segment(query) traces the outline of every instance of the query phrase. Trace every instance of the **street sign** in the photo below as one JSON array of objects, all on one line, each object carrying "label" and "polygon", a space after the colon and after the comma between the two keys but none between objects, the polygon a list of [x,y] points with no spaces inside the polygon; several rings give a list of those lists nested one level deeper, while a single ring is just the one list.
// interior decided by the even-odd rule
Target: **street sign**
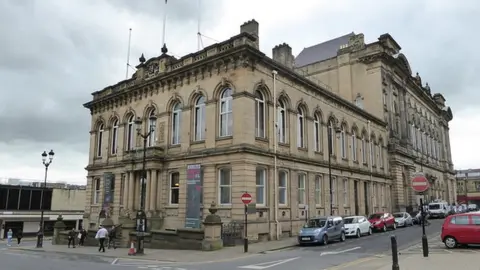
[{"label": "street sign", "polygon": [[252,197],[249,193],[245,192],[246,193],[242,194],[241,199],[244,204],[247,205],[252,202]]},{"label": "street sign", "polygon": [[429,189],[430,185],[428,180],[423,173],[416,173],[412,178],[411,182],[411,186],[413,190],[420,193],[423,192],[427,191]]}]

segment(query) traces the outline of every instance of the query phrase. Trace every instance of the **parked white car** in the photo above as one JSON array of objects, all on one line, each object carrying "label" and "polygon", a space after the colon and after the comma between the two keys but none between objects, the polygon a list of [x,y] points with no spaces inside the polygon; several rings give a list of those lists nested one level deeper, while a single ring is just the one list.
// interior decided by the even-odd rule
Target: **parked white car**
[{"label": "parked white car", "polygon": [[413,225],[413,221],[411,216],[409,213],[405,212],[398,212],[393,214],[394,217],[398,227],[404,227],[411,226]]},{"label": "parked white car", "polygon": [[352,216],[348,217],[345,217],[344,219],[345,235],[348,237],[355,237],[359,238],[363,235],[370,235],[372,234],[372,230],[371,225],[367,218],[364,216]]}]

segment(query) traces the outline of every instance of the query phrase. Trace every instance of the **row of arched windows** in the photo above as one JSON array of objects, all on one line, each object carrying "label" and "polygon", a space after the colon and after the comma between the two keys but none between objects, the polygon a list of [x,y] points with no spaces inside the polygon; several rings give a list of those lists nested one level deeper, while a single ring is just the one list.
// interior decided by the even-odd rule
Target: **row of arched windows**
[{"label": "row of arched windows", "polygon": [[[340,150],[340,157],[346,159],[350,156],[351,160],[358,161],[359,154],[363,163],[369,163],[383,165],[383,142],[380,137],[377,145],[373,133],[369,141],[365,130],[359,137],[355,126],[349,135],[346,124],[342,124],[337,131],[336,120],[332,118],[327,123],[328,129],[323,128],[321,113],[317,112],[313,116],[313,125],[307,119],[307,108],[301,104],[297,107],[297,120],[296,125],[291,125],[297,130],[296,139],[298,148],[308,148],[308,130],[313,127],[313,147],[315,152],[323,152],[323,137],[326,129],[327,137],[331,153],[336,155],[337,149]],[[218,137],[224,137],[233,136],[233,92],[231,88],[227,88],[220,92],[218,107]],[[206,99],[204,95],[198,94],[194,102],[193,111],[193,132],[192,136],[194,141],[205,141],[206,119]],[[288,130],[291,124],[287,107],[288,101],[286,95],[278,99],[276,118],[276,129],[278,143],[287,144],[289,137]],[[261,138],[267,138],[267,130],[268,120],[265,94],[259,90],[255,91],[255,136]],[[169,131],[169,145],[177,145],[181,144],[182,128],[182,115],[183,107],[180,101],[176,101],[171,104]],[[125,119],[125,150],[131,150],[135,148],[136,125],[133,111]],[[111,121],[110,144],[110,154],[114,155],[118,152],[119,119],[115,118]],[[102,121],[98,126],[96,153],[101,158],[104,145],[104,129],[105,125]],[[156,134],[153,130],[147,141],[147,146],[154,146],[156,141]],[[156,115],[156,111],[153,106],[147,113],[146,118]],[[150,119],[145,127],[149,130],[152,124]],[[367,158],[367,151],[371,153]]]}]

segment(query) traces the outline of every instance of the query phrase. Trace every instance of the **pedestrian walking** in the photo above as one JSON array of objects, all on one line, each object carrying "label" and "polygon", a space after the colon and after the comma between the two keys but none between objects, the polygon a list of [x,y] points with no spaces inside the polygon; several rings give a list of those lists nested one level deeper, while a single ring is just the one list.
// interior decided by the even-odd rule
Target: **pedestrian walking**
[{"label": "pedestrian walking", "polygon": [[110,231],[108,237],[108,248],[109,250],[112,246],[115,250],[116,248],[116,232],[117,228],[115,225]]},{"label": "pedestrian walking", "polygon": [[12,228],[11,230],[10,228],[7,232],[7,246],[9,246],[10,247],[12,242],[13,234]]},{"label": "pedestrian walking", "polygon": [[76,233],[74,228],[72,228],[68,233],[68,247],[69,249],[72,244],[73,248],[77,247],[75,245],[75,243]]},{"label": "pedestrian walking", "polygon": [[105,252],[105,241],[108,235],[108,232],[104,227],[100,226],[99,229],[96,234],[95,239],[98,239],[99,243],[99,252]]},{"label": "pedestrian walking", "polygon": [[21,241],[23,237],[23,231],[20,229],[19,229],[16,234],[17,241],[17,245],[20,245],[21,243]]},{"label": "pedestrian walking", "polygon": [[83,227],[80,231],[79,236],[79,244],[80,246],[84,246],[84,242],[87,236],[87,232]]}]

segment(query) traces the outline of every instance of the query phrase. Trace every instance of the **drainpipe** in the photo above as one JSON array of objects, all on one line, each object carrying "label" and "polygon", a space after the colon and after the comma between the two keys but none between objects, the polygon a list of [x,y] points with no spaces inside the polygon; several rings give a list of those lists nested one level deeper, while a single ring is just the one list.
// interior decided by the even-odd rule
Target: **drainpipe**
[{"label": "drainpipe", "polygon": [[373,163],[373,154],[374,146],[372,146],[371,135],[371,129],[370,125],[371,123],[369,119],[367,122],[367,128],[369,143],[369,153],[370,153],[369,169],[370,173],[369,176],[371,188],[370,193],[370,202],[372,206],[372,207],[371,211],[369,207],[369,209],[373,214],[375,211],[375,205],[373,205],[373,196],[371,195],[376,195],[376,192],[373,192],[373,186],[374,188],[372,176],[373,172],[372,161]]},{"label": "drainpipe", "polygon": [[273,79],[273,99],[274,99],[273,103],[274,111],[273,116],[274,134],[273,138],[274,146],[273,148],[274,152],[274,193],[273,191],[274,199],[274,218],[275,222],[276,240],[280,240],[280,232],[279,234],[280,228],[278,218],[278,181],[277,176],[278,178],[277,165],[277,134],[278,130],[277,123],[277,105],[276,82],[276,75],[279,73],[275,70],[272,71]]}]

